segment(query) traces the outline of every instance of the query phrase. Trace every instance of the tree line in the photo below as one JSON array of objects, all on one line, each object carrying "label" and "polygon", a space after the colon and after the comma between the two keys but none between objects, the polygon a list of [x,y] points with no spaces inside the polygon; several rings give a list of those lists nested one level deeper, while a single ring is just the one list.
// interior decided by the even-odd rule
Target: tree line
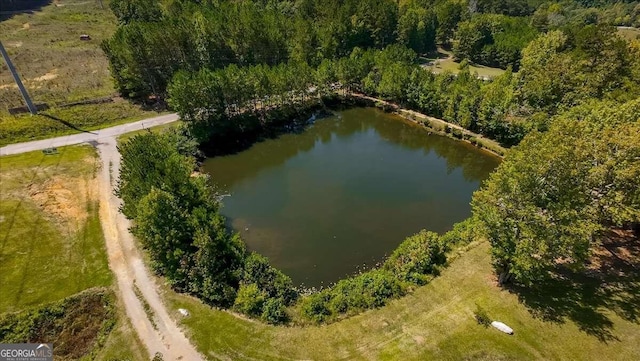
[{"label": "tree line", "polygon": [[284,1],[242,1],[198,2],[189,0],[151,1],[113,0],[110,5],[120,23],[114,35],[102,44],[109,61],[118,89],[124,96],[136,98],[152,96],[164,98],[169,79],[180,69],[194,71],[204,68],[215,69],[233,64],[244,66],[263,64],[271,66],[290,61],[304,62],[316,67],[322,59],[331,59],[349,54],[354,47],[367,48],[382,48],[399,41],[419,52],[434,51],[439,22],[448,27],[447,21],[437,19],[448,16],[444,11],[440,17],[434,9],[419,6],[417,2],[400,6],[393,0],[379,0],[373,1],[357,0],[337,1],[303,0],[294,2]]}]

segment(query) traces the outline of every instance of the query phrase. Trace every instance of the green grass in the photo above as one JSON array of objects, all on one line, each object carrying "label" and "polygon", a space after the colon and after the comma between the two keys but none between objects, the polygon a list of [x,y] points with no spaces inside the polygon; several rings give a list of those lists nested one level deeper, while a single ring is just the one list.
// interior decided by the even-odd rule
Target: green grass
[{"label": "green grass", "polygon": [[127,360],[132,361],[134,360],[145,361],[150,359],[143,344],[142,344],[134,330],[124,310],[124,306],[120,301],[117,305],[117,316],[118,320],[102,348],[97,354],[95,360],[100,361]]},{"label": "green grass", "polygon": [[[35,103],[46,103],[52,108],[42,111],[43,115],[33,116],[26,114],[11,116],[7,110],[14,107],[24,106],[23,100],[5,63],[0,61],[0,146],[20,142],[76,133],[82,130],[93,130],[154,116],[158,113],[143,110],[139,107],[117,98],[115,102],[95,105],[86,105],[61,108],[60,104],[81,100],[112,97],[117,94],[110,73],[107,59],[99,45],[116,30],[116,19],[108,7],[109,1],[105,1],[103,10],[96,1],[72,0],[59,0],[59,6],[52,4],[30,14],[20,14],[0,23],[0,31],[3,43],[31,96]],[[92,39],[86,42],[79,39],[80,34],[89,34]]]},{"label": "green grass", "polygon": [[617,31],[618,35],[629,41],[636,39],[640,39],[640,29],[636,28],[618,28]]},{"label": "green grass", "polygon": [[[517,295],[496,286],[491,270],[488,244],[482,242],[461,255],[435,280],[411,294],[384,307],[327,326],[311,327],[282,327],[270,326],[236,317],[225,311],[214,310],[189,297],[167,292],[168,303],[172,309],[185,308],[192,314],[182,320],[196,346],[211,359],[249,359],[272,360],[295,359],[333,360],[341,359],[358,360],[458,360],[466,359],[499,360],[511,359],[524,360],[640,360],[640,326],[628,316],[622,317],[609,308],[595,304],[591,313],[586,299],[566,297],[567,291],[559,288],[546,305],[521,301]],[[495,320],[503,321],[515,330],[515,335],[511,336],[477,324],[474,314],[479,304]],[[540,316],[541,309],[556,314],[556,319]],[[628,307],[636,307],[630,299]]]},{"label": "green grass", "polygon": [[144,134],[142,133],[150,131],[156,133],[158,133],[178,126],[183,123],[179,120],[174,122],[160,125],[149,128],[133,131],[122,135],[118,137],[118,143],[124,142],[130,139],[139,134]]},{"label": "green grass", "polygon": [[[105,1],[105,8],[101,9],[97,1],[71,0],[57,1],[61,6],[57,6],[53,3],[32,14],[20,14],[0,23],[0,32],[3,44],[13,61],[34,101],[51,103],[108,96],[114,94],[114,85],[109,73],[108,62],[100,47],[100,43],[116,30],[116,19],[108,7],[108,1]],[[0,74],[0,108],[4,109],[23,105],[23,101],[3,61],[3,68]],[[89,41],[83,41],[79,38],[81,34],[88,34],[93,38]]]},{"label": "green grass", "polygon": [[[452,53],[443,49],[439,48],[437,53],[431,54],[424,58],[421,58],[421,61],[426,63],[424,67],[437,74],[447,71],[457,74],[459,71],[459,62],[454,61]],[[488,66],[470,64],[469,68],[471,73],[477,73],[478,76],[492,78],[503,74],[505,70],[498,68],[486,67]]]},{"label": "green grass", "polygon": [[140,107],[124,101],[102,104],[83,105],[66,108],[48,109],[35,116],[24,114],[17,116],[4,115],[0,114],[0,147],[4,145],[65,135],[94,130],[131,122],[158,115],[162,113],[143,111]]},{"label": "green grass", "polygon": [[[40,151],[0,157],[0,314],[37,308],[60,300],[92,287],[101,286],[111,287],[113,278],[108,266],[105,246],[99,219],[95,177],[98,165],[96,151],[88,146],[59,147],[56,155],[45,155]],[[104,341],[104,346],[95,353],[97,360],[145,360],[149,359],[131,327],[120,303],[118,303],[117,320],[114,328]],[[77,333],[85,328],[81,325],[71,325]]]},{"label": "green grass", "polygon": [[97,164],[95,151],[88,146],[59,148],[59,154],[45,155],[39,151],[0,158],[0,178],[1,182],[0,203],[0,280],[3,290],[0,294],[0,312],[14,311],[58,300],[94,286],[107,286],[111,284],[112,278],[108,265],[99,217],[94,178]]}]

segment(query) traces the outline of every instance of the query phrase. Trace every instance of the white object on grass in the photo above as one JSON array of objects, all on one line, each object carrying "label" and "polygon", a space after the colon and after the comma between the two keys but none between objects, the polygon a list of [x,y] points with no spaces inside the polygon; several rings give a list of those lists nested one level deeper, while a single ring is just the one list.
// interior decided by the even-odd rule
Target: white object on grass
[{"label": "white object on grass", "polygon": [[493,327],[503,332],[511,335],[512,333],[513,335],[513,329],[501,322],[497,321],[493,321],[491,324]]},{"label": "white object on grass", "polygon": [[181,315],[185,317],[189,316],[189,314],[188,310],[181,308],[178,309],[178,310]]}]

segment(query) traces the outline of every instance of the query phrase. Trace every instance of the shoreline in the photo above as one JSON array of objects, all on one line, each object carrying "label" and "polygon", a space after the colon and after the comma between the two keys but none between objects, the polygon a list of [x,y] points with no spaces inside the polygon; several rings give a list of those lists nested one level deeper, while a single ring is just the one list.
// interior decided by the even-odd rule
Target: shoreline
[{"label": "shoreline", "polygon": [[480,134],[468,130],[456,124],[451,123],[439,118],[432,117],[416,111],[404,108],[397,104],[377,98],[358,93],[349,93],[351,97],[372,102],[372,106],[388,111],[386,107],[390,107],[393,113],[415,124],[423,127],[436,134],[449,137],[456,140],[465,142],[502,159],[503,159],[508,149],[503,147],[495,141]]}]

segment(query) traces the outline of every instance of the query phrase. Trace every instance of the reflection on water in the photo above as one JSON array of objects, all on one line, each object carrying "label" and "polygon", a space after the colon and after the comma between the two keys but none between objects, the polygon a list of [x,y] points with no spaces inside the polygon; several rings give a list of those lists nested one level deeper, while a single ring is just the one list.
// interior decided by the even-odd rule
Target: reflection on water
[{"label": "reflection on water", "polygon": [[233,194],[224,198],[223,214],[229,218],[231,226],[240,232],[248,247],[268,257],[274,265],[290,275],[296,283],[314,286],[331,283],[353,272],[363,265],[372,265],[391,252],[405,237],[423,229],[442,232],[470,215],[469,203],[472,193],[498,164],[499,159],[478,150],[473,146],[443,137],[429,134],[423,129],[400,119],[372,108],[358,108],[340,112],[337,116],[320,120],[300,134],[288,134],[279,138],[262,142],[241,153],[208,159],[203,166],[221,192]]}]

